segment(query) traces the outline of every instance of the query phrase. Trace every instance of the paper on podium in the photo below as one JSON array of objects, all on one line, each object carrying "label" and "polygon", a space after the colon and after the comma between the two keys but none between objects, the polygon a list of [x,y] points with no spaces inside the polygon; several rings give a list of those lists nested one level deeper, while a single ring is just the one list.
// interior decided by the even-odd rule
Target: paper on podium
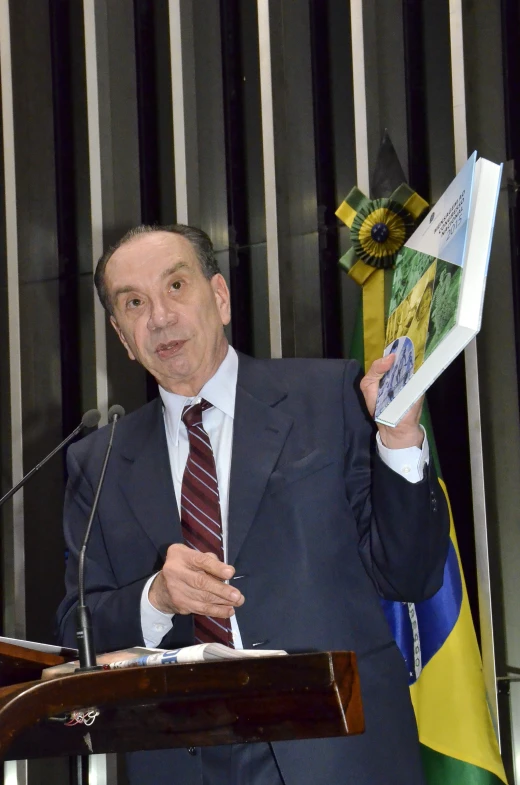
[{"label": "paper on podium", "polygon": [[[219,643],[206,643],[170,650],[135,647],[124,650],[97,655],[97,664],[103,666],[108,670],[142,666],[207,662],[222,660],[233,660],[288,655],[284,650],[234,649]],[[75,673],[78,664],[76,660],[43,669],[42,676],[44,680],[65,676]]]}]

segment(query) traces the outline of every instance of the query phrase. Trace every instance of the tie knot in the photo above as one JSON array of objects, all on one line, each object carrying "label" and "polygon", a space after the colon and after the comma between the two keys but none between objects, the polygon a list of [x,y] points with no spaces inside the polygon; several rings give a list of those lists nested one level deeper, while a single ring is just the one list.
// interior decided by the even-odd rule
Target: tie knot
[{"label": "tie knot", "polygon": [[188,429],[201,425],[202,425],[202,412],[212,407],[212,404],[202,398],[199,402],[185,406],[182,413],[182,420]]}]

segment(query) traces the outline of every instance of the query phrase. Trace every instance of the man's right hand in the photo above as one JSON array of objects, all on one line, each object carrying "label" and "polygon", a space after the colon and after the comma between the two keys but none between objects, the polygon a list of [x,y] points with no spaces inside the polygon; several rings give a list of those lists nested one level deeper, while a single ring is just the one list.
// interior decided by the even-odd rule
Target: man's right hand
[{"label": "man's right hand", "polygon": [[186,615],[191,613],[222,618],[228,618],[234,614],[234,608],[243,605],[244,598],[240,591],[224,582],[233,577],[235,571],[233,567],[220,561],[215,554],[198,552],[182,544],[173,544],[168,548],[165,564],[152,583],[149,592],[149,601],[157,609],[165,613]]}]

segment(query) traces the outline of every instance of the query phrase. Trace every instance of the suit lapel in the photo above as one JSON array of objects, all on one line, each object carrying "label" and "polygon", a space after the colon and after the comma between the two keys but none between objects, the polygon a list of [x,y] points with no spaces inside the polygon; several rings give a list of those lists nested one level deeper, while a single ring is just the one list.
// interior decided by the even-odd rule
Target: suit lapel
[{"label": "suit lapel", "polygon": [[[292,418],[275,408],[277,403],[286,397],[286,391],[269,373],[263,363],[239,354],[239,370],[236,394],[230,484],[228,534],[228,563],[234,563],[253,521],[270,477],[293,424]],[[158,399],[139,411],[139,417],[128,430],[119,449],[128,466],[122,485],[122,490],[137,520],[164,559],[168,545],[177,542],[183,543],[181,526],[171,472],[161,401]]]},{"label": "suit lapel", "polygon": [[142,411],[143,415],[139,423],[129,432],[126,442],[121,448],[123,456],[129,465],[122,489],[134,514],[142,527],[164,559],[167,547],[174,542],[183,542],[180,522],[171,471],[161,404],[159,398]]},{"label": "suit lapel", "polygon": [[230,485],[228,536],[228,563],[234,563],[253,521],[267,484],[292,426],[293,421],[291,417],[274,408],[275,404],[286,396],[286,392],[266,371],[266,365],[239,354],[239,369],[235,407]]}]

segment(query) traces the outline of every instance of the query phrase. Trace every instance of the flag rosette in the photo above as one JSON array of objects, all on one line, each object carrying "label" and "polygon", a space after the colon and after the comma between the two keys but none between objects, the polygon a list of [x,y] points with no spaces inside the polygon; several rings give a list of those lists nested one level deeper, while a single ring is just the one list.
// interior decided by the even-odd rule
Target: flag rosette
[{"label": "flag rosette", "polygon": [[358,210],[351,226],[351,241],[356,257],[371,266],[380,269],[385,269],[394,266],[398,252],[411,235],[415,227],[415,218],[403,205],[392,199],[381,198],[368,201]]},{"label": "flag rosette", "polygon": [[335,213],[350,229],[351,247],[338,261],[351,278],[362,287],[364,350],[364,362],[366,371],[374,360],[382,356],[385,343],[385,289],[391,285],[391,274],[399,252],[414,230],[418,222],[428,207],[427,202],[404,182],[387,197],[369,199],[359,188],[353,187]]}]

